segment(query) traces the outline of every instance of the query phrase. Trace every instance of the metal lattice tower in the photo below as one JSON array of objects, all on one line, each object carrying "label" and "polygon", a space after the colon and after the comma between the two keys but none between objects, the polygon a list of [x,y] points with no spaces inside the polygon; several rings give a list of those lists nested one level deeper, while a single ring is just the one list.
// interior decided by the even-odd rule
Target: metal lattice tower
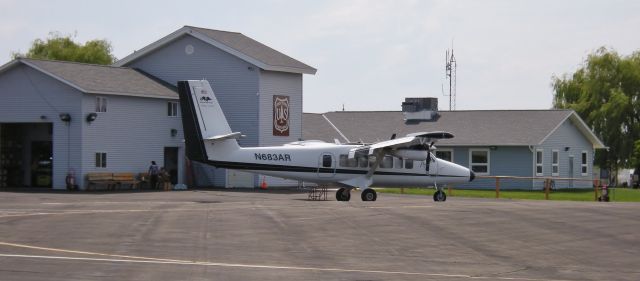
[{"label": "metal lattice tower", "polygon": [[449,81],[449,94],[444,96],[449,96],[449,111],[455,110],[456,106],[456,73],[457,63],[454,54],[453,49],[450,50],[446,50],[445,61],[445,69],[446,77]]}]

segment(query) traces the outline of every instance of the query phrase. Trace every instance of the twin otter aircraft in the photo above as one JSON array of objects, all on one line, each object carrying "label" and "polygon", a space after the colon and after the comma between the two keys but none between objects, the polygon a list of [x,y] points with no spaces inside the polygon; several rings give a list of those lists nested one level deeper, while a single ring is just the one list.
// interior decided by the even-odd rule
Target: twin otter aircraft
[{"label": "twin otter aircraft", "polygon": [[369,144],[355,143],[343,144],[318,141],[297,141],[280,146],[264,147],[239,147],[237,139],[243,136],[239,132],[232,132],[223,112],[207,80],[178,81],[184,133],[187,148],[186,153],[191,160],[205,163],[221,168],[238,169],[278,177],[321,184],[336,184],[341,187],[336,194],[337,201],[350,201],[350,190],[360,187],[362,201],[375,201],[377,197],[376,191],[370,187],[430,186],[435,184],[437,190],[433,196],[435,201],[446,201],[446,195],[436,183],[454,183],[472,181],[475,177],[473,172],[464,167],[435,157],[431,151],[435,149],[433,145],[436,140],[453,138],[452,134],[445,132],[414,133],[400,138],[395,138],[395,133],[390,140]]}]

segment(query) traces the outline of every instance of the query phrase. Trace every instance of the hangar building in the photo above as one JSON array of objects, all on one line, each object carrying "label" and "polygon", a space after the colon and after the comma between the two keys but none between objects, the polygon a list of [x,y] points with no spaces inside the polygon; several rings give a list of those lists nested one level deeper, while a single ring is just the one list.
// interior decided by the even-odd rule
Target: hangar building
[{"label": "hangar building", "polygon": [[[332,142],[336,139],[342,142],[363,142],[368,143],[389,139],[392,133],[402,136],[414,132],[447,131],[456,136],[452,139],[438,141],[437,150],[436,156],[472,169],[478,176],[500,176],[577,178],[581,181],[556,180],[555,186],[559,188],[576,187],[591,187],[593,177],[593,158],[595,149],[604,149],[604,145],[573,110],[481,110],[437,111],[437,100],[430,98],[408,98],[402,105],[403,111],[340,111],[321,114],[304,113],[304,139],[316,139]],[[503,180],[501,184],[502,188],[542,188],[544,180]],[[494,188],[495,179],[478,178],[471,183],[456,185],[461,188]]]},{"label": "hangar building", "polygon": [[183,181],[182,173],[178,173],[184,165],[184,157],[179,157],[178,153],[183,154],[181,120],[166,109],[177,105],[178,97],[174,90],[134,69],[127,68],[42,60],[16,59],[0,68],[0,187],[12,187],[31,186],[65,188],[65,178],[69,170],[75,171],[78,186],[84,186],[84,174],[94,172],[144,172],[152,159],[172,170],[173,182]]}]

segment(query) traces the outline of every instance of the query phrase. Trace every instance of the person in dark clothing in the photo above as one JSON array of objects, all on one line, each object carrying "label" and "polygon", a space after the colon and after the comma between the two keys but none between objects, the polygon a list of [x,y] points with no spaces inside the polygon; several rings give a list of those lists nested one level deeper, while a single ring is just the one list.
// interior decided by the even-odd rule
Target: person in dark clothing
[{"label": "person in dark clothing", "polygon": [[158,166],[157,166],[155,161],[151,161],[151,165],[149,167],[148,173],[149,175],[150,189],[156,189],[157,187],[158,180],[159,170]]}]

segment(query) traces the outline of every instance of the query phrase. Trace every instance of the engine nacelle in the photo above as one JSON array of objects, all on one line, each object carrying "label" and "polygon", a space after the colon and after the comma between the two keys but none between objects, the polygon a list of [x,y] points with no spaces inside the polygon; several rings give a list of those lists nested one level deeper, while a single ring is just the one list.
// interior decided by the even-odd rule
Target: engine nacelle
[{"label": "engine nacelle", "polygon": [[394,156],[405,159],[416,160],[424,160],[428,158],[429,151],[425,150],[405,149],[398,149],[391,152]]}]

